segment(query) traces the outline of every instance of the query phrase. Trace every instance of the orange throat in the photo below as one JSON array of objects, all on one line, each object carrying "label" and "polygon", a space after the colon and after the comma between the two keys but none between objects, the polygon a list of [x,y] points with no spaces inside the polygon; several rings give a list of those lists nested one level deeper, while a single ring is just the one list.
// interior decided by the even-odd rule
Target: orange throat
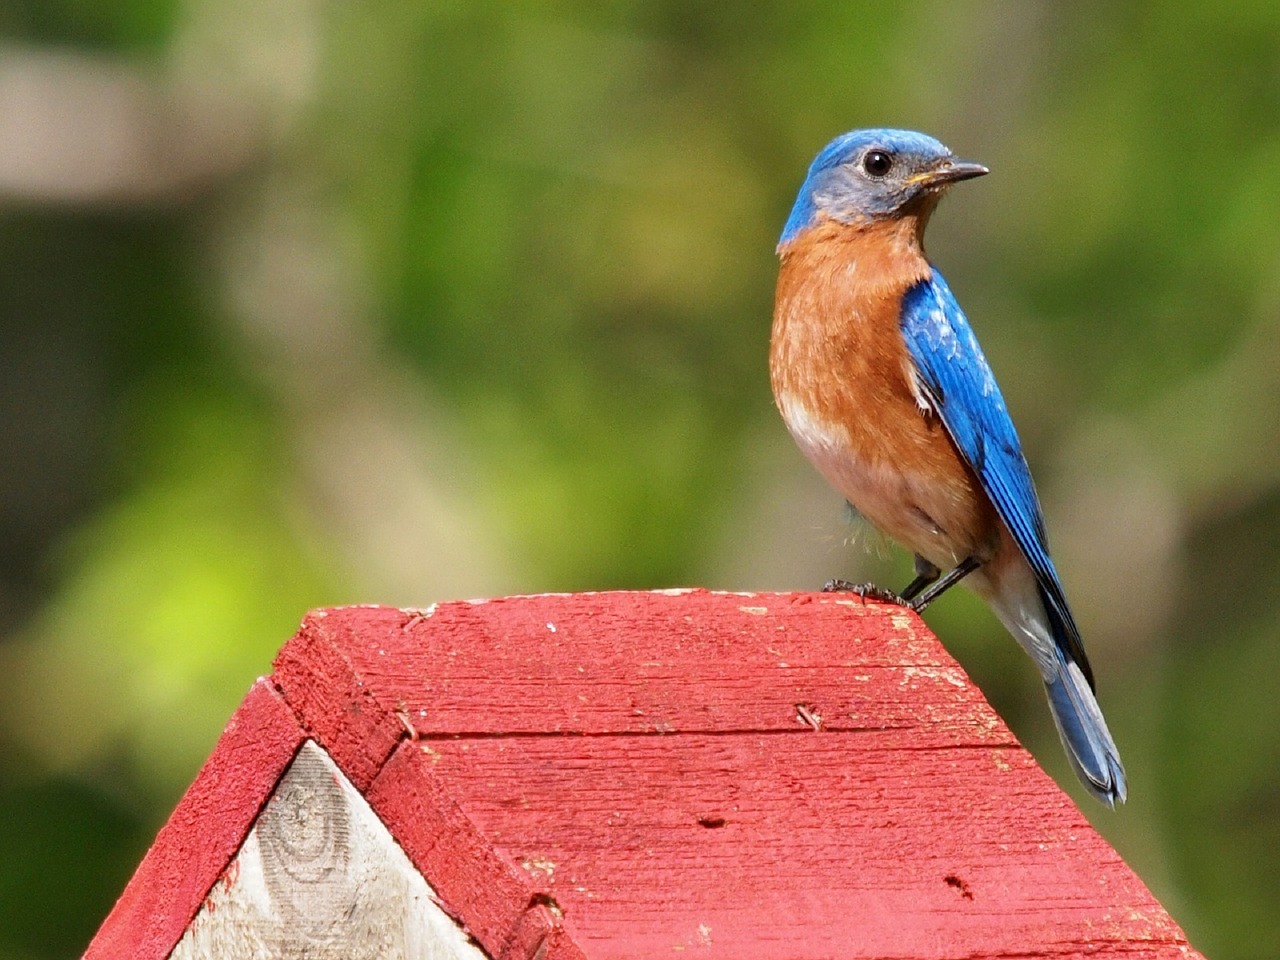
[{"label": "orange throat", "polygon": [[900,333],[901,294],[931,273],[920,242],[924,216],[907,217],[852,226],[829,220],[807,230],[779,250],[782,260],[776,294],[770,353],[770,368],[775,398],[786,416],[786,406],[798,404],[826,422],[844,422],[856,411],[841,384],[863,388],[878,383],[886,389],[893,380],[914,399],[910,361]]}]

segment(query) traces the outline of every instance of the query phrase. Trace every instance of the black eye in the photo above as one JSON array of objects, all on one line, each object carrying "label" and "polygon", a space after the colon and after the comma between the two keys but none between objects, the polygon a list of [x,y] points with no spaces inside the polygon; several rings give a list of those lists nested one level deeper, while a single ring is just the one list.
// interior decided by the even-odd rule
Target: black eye
[{"label": "black eye", "polygon": [[882,178],[889,173],[893,165],[893,158],[888,152],[881,150],[871,150],[863,157],[863,168],[868,175],[875,178]]}]

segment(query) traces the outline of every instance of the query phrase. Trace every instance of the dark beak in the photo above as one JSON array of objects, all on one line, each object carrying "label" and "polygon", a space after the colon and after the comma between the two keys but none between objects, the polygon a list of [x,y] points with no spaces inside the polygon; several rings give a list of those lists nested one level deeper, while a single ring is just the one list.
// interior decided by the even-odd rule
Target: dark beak
[{"label": "dark beak", "polygon": [[989,174],[989,169],[980,164],[958,160],[947,160],[934,169],[918,175],[912,179],[917,183],[926,186],[941,186]]}]

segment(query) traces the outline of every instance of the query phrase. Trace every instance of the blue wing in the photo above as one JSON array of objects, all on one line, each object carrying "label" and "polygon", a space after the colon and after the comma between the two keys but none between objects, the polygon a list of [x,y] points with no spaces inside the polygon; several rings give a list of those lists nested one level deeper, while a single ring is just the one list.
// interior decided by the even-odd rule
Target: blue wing
[{"label": "blue wing", "polygon": [[967,320],[941,274],[936,269],[907,292],[903,299],[901,324],[907,347],[921,377],[920,387],[972,469],[1034,571],[1053,632],[1093,685],[1092,674],[1048,548],[1041,508],[1018,437],[992,373]]}]

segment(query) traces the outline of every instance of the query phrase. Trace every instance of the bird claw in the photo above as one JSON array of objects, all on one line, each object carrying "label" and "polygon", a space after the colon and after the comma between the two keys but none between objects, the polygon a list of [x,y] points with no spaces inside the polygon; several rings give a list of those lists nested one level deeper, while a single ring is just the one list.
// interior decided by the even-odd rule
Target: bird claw
[{"label": "bird claw", "polygon": [[892,591],[869,582],[857,583],[841,579],[830,579],[823,585],[822,592],[827,593],[852,593],[862,598],[893,604],[909,608],[913,608],[912,602]]}]

